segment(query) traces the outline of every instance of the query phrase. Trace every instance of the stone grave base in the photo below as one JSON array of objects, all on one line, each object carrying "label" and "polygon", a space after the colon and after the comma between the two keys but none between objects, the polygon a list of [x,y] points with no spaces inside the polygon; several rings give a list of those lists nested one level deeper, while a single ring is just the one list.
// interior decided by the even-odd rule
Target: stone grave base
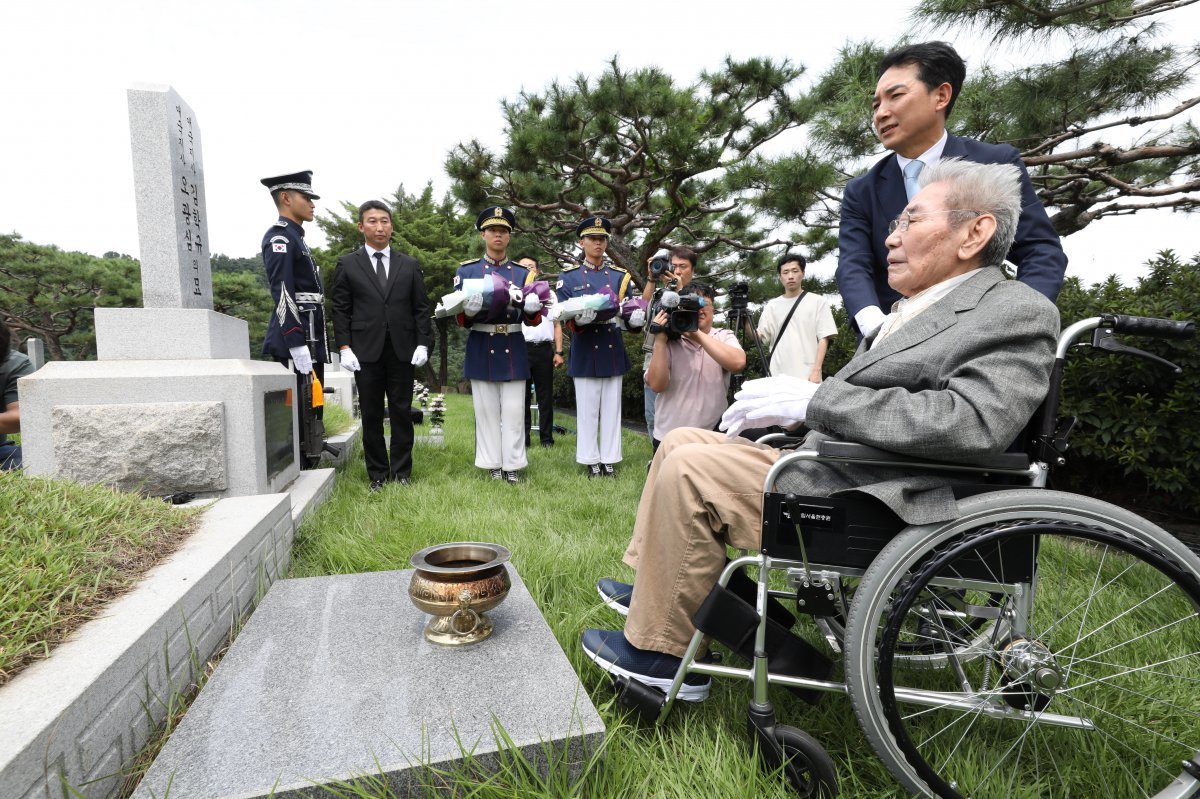
[{"label": "stone grave base", "polygon": [[602,721],[515,569],[509,564],[513,587],[506,601],[488,614],[496,625],[492,637],[464,648],[443,648],[425,641],[422,631],[429,618],[414,607],[406,594],[413,570],[283,580],[272,587],[134,793],[134,799],[168,796],[172,799],[329,796],[320,786],[342,781],[383,780],[401,797],[416,793],[429,768],[444,769],[470,755],[475,768],[492,769],[504,750],[517,751],[540,772],[566,765],[575,775],[602,743],[605,731]]}]

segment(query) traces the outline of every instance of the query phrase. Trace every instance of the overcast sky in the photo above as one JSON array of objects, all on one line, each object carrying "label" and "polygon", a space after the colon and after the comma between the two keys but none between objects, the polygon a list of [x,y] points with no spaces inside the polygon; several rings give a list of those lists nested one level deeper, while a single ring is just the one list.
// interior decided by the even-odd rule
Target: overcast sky
[{"label": "overcast sky", "polygon": [[[449,187],[442,166],[451,146],[475,137],[494,147],[503,141],[499,101],[581,73],[597,75],[615,52],[625,68],[658,64],[682,84],[719,65],[725,55],[785,57],[808,68],[806,80],[817,78],[848,40],[874,39],[889,45],[912,25],[893,10],[904,4],[862,0],[765,2],[759,0],[613,5],[541,2],[445,3],[222,0],[182,3],[171,0],[62,0],[52,3],[6,0],[0,4],[0,76],[0,232],[17,232],[30,241],[98,254],[109,250],[138,255],[126,90],[137,83],[169,84],[192,106],[201,127],[211,250],[233,256],[253,256],[274,213],[261,177],[311,168],[322,209],[390,194],[401,184],[413,192],[432,179],[438,197]],[[1162,212],[1102,221],[1064,241],[1071,262],[1068,273],[1092,282],[1112,272],[1129,281],[1144,273],[1143,261],[1167,246],[1188,258],[1200,250],[1194,235],[1198,219]],[[922,38],[950,38],[974,68],[986,57],[1001,68],[1013,57],[989,48],[978,34],[921,30]],[[1200,6],[1167,15],[1176,41],[1200,39]],[[833,271],[829,260],[813,268],[817,275]],[[319,231],[310,225],[310,242],[324,244]]]}]

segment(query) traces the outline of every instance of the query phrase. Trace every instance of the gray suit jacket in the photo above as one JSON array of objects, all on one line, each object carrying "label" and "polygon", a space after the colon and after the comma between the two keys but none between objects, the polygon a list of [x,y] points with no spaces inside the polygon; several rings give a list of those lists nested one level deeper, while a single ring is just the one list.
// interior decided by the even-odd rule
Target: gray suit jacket
[{"label": "gray suit jacket", "polygon": [[[1059,323],[1058,311],[1049,300],[1023,283],[1007,280],[998,268],[984,268],[871,350],[872,339],[865,340],[854,357],[840,372],[824,381],[809,403],[806,422],[812,431],[802,446],[813,450],[824,437],[852,441],[908,455],[958,462],[969,462],[1004,451],[1025,426],[1047,392]],[[880,499],[911,525],[955,519],[957,510],[951,486],[964,480],[943,474],[906,472],[902,469],[799,463],[782,473],[778,488],[814,496],[858,490]]]}]

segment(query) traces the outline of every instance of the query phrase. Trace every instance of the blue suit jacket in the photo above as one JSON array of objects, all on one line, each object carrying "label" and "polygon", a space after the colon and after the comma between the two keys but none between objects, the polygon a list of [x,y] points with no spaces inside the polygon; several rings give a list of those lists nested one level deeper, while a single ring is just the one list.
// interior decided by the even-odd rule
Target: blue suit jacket
[{"label": "blue suit jacket", "polygon": [[[839,257],[835,277],[852,325],[854,314],[866,307],[877,304],[885,314],[901,296],[887,284],[887,224],[900,214],[907,203],[902,174],[896,162],[896,155],[892,152],[864,174],[850,181],[844,190],[839,231]],[[980,163],[1012,163],[1020,168],[1023,211],[1008,259],[1017,266],[1017,279],[1054,301],[1061,287],[1068,261],[1043,205],[1037,197],[1018,151],[1013,146],[992,144],[949,135],[942,158],[958,157]]]}]

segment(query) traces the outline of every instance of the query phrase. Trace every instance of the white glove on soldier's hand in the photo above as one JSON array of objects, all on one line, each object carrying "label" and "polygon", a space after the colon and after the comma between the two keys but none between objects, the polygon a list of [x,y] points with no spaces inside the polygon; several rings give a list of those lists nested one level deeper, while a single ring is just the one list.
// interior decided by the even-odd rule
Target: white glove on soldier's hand
[{"label": "white glove on soldier's hand", "polygon": [[588,308],[581,311],[575,318],[575,323],[578,325],[587,325],[594,322],[597,314],[595,309]]},{"label": "white glove on soldier's hand", "polygon": [[508,289],[510,300],[510,304],[514,307],[521,307],[524,301],[523,297],[523,293],[520,288],[512,284]]},{"label": "white glove on soldier's hand", "polygon": [[418,345],[415,349],[411,360],[411,364],[416,367],[420,367],[426,364],[428,360],[428,351],[426,346],[422,345]]},{"label": "white glove on soldier's hand", "polygon": [[342,368],[352,372],[359,371],[361,367],[360,363],[353,351],[348,347],[340,350],[340,362]]},{"label": "white glove on soldier's hand", "polygon": [[473,316],[477,314],[482,310],[483,304],[483,296],[480,294],[472,294],[467,297],[463,305],[463,310],[466,315]]},{"label": "white glove on soldier's hand", "polygon": [[646,315],[644,311],[640,309],[635,309],[630,315],[628,323],[629,328],[638,329],[644,327]]},{"label": "white glove on soldier's hand", "polygon": [[307,346],[289,347],[289,351],[295,370],[301,374],[309,374],[312,370],[312,361],[311,354]]},{"label": "white glove on soldier's hand", "polygon": [[523,308],[524,312],[529,315],[537,313],[542,308],[542,303],[535,294],[531,294],[524,298]]}]

